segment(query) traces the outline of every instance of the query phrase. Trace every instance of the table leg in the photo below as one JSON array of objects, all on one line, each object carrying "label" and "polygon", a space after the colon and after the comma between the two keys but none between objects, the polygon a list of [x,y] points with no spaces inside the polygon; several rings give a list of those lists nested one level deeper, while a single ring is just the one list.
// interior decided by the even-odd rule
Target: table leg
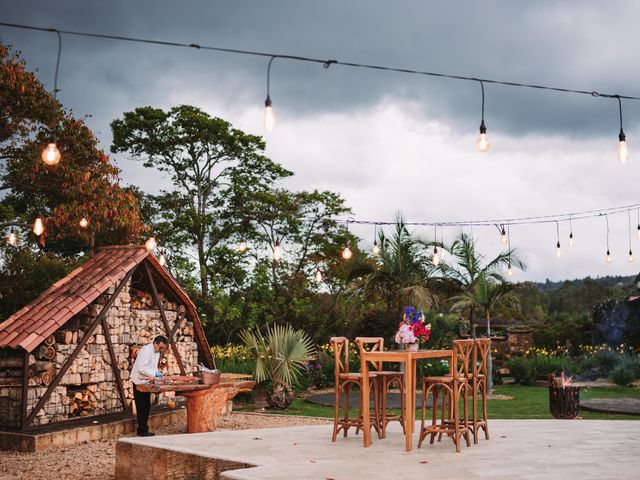
[{"label": "table leg", "polygon": [[413,416],[411,412],[414,408],[413,398],[415,394],[415,383],[413,380],[413,373],[410,362],[405,365],[405,413],[406,411],[405,420],[406,450],[407,451],[412,451]]},{"label": "table leg", "polygon": [[416,376],[417,378],[417,360],[413,358],[411,363],[412,375],[412,405],[413,407],[411,413],[411,419],[412,417],[411,425],[412,433],[416,432],[415,431],[416,403],[417,403],[416,392],[417,386],[416,388],[417,381]]},{"label": "table leg", "polygon": [[363,446],[368,448],[371,444],[370,416],[369,401],[369,373],[368,362],[361,363],[362,380],[361,389],[361,398],[360,396],[363,421]]}]

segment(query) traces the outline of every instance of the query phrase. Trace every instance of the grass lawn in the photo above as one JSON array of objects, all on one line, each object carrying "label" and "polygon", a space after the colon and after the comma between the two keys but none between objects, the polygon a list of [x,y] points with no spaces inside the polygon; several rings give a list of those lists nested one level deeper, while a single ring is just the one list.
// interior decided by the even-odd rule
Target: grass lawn
[{"label": "grass lawn", "polygon": [[[495,393],[512,397],[512,400],[490,400],[488,406],[489,418],[502,419],[552,419],[549,409],[548,400],[549,393],[547,387],[511,385],[504,385],[495,387]],[[285,412],[274,411],[270,413],[289,415],[301,415],[317,417],[333,418],[333,408],[314,404],[298,398]],[[610,387],[612,388],[581,388],[580,395],[581,399],[609,397],[640,397],[640,388]],[[625,419],[640,420],[640,416],[610,414],[581,411],[578,415],[585,419]],[[354,410],[353,415],[357,415],[358,411]],[[240,410],[251,410],[249,407]]]}]

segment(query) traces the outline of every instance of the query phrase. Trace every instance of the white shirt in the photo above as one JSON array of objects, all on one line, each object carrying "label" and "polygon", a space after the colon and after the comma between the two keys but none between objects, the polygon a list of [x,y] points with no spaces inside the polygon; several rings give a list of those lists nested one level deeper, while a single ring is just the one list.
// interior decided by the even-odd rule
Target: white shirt
[{"label": "white shirt", "polygon": [[131,381],[135,384],[141,384],[155,377],[155,374],[158,370],[158,365],[160,357],[160,352],[155,352],[153,342],[143,347],[139,350],[131,372]]}]

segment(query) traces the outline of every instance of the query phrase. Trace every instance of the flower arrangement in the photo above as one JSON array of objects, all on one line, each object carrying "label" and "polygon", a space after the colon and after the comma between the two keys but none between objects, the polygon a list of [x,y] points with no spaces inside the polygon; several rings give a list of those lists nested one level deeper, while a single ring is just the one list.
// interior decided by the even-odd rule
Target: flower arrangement
[{"label": "flower arrangement", "polygon": [[420,344],[429,340],[431,329],[431,324],[425,324],[425,317],[423,311],[418,311],[414,313],[416,307],[410,306],[406,306],[404,310],[403,320],[400,324],[395,336],[396,343],[401,344]]}]

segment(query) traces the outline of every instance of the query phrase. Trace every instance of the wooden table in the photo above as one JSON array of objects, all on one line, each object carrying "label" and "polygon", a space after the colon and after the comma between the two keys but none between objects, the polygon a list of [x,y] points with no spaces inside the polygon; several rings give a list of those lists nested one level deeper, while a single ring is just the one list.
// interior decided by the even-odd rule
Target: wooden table
[{"label": "wooden table", "polygon": [[363,418],[363,445],[368,448],[371,444],[371,435],[369,401],[369,362],[379,361],[405,364],[404,381],[405,430],[406,438],[406,451],[412,451],[412,437],[415,421],[416,385],[416,361],[420,359],[439,358],[448,358],[451,363],[452,350],[423,350],[413,351],[404,350],[400,351],[382,351],[365,352],[361,353],[362,392]]},{"label": "wooden table", "polygon": [[142,384],[137,386],[138,390],[154,393],[159,393],[172,391],[179,395],[187,398],[187,427],[188,433],[210,432],[216,430],[217,420],[226,405],[227,401],[233,398],[237,393],[252,391],[255,381],[241,380],[222,382],[215,385],[193,384],[162,384],[158,383]]}]

